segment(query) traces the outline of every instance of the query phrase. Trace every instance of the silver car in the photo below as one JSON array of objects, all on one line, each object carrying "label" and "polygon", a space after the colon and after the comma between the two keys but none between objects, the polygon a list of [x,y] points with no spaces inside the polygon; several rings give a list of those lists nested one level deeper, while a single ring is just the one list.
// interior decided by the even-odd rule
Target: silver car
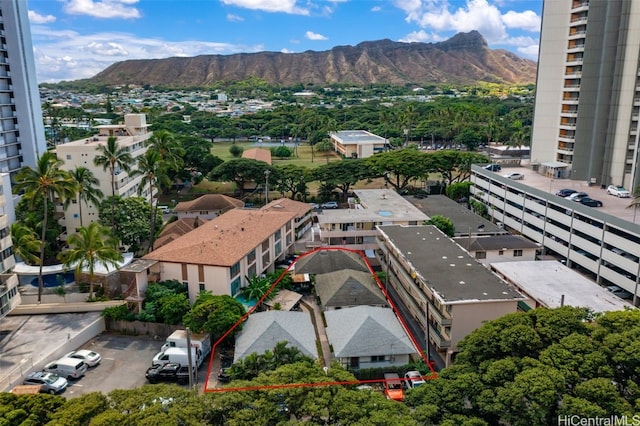
[{"label": "silver car", "polygon": [[65,390],[68,385],[68,381],[64,378],[52,373],[36,371],[28,374],[23,382],[24,385],[37,385],[41,386],[40,392],[45,393],[56,394]]}]

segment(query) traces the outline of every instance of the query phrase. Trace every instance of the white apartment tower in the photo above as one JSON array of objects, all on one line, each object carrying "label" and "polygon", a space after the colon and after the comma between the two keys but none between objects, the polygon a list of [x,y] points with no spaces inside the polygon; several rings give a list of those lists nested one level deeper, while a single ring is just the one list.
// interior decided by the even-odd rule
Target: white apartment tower
[{"label": "white apartment tower", "polygon": [[27,2],[14,0],[0,0],[0,172],[13,174],[23,166],[35,167],[37,158],[47,150],[38,88],[31,36]]},{"label": "white apartment tower", "polygon": [[640,168],[638,130],[640,103],[640,0],[546,0],[543,7],[535,108],[532,137],[531,160],[543,168],[550,163],[555,177],[583,180],[596,185],[618,184],[632,189],[640,184]]}]

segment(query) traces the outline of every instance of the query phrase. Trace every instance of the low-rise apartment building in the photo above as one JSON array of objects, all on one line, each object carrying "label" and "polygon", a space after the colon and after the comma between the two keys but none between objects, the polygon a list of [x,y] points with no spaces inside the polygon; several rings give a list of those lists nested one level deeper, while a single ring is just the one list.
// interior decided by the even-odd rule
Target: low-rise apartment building
[{"label": "low-rise apartment building", "polygon": [[536,260],[537,251],[539,250],[539,245],[522,236],[506,234],[504,235],[473,237],[472,236],[455,238],[453,240],[469,252],[475,259],[486,267],[495,262],[517,262],[531,260]]},{"label": "low-rise apartment building", "polygon": [[638,305],[640,270],[640,226],[631,222],[609,214],[602,210],[571,201],[518,181],[509,179],[473,164],[471,174],[471,194],[474,199],[486,205],[492,220],[502,222],[505,227],[516,231],[542,246],[546,254],[551,254],[561,258],[570,267],[579,268],[601,286],[616,285],[634,294],[634,305]]},{"label": "low-rise apartment building", "polygon": [[419,323],[425,335],[434,346],[447,365],[451,364],[460,340],[487,321],[518,311],[518,303],[524,300],[523,296],[493,273],[472,258],[469,253],[433,225],[417,226],[385,225],[377,227],[380,232],[378,252],[383,269],[388,275],[387,285],[392,286],[415,321]]},{"label": "low-rise apartment building", "polygon": [[287,212],[291,212],[295,214],[294,222],[295,226],[294,239],[297,240],[303,237],[312,226],[313,224],[313,212],[310,204],[305,203],[289,199],[290,198],[281,198],[272,201],[261,208],[261,210]]},{"label": "low-rise apartment building", "polygon": [[385,151],[389,146],[389,140],[381,137],[364,130],[343,130],[345,131],[330,132],[329,135],[335,151],[347,158],[368,158],[376,153]]},{"label": "low-rise apartment building", "polygon": [[150,272],[160,280],[176,280],[185,284],[188,288],[189,300],[193,303],[199,292],[207,290],[217,295],[227,295],[236,296],[242,287],[247,285],[247,278],[252,278],[266,272],[273,271],[275,261],[289,253],[294,242],[296,213],[291,211],[233,209],[144,256],[144,260],[155,261],[149,268]]},{"label": "low-rise apartment building", "polygon": [[354,191],[355,197],[349,201],[349,209],[326,209],[317,215],[318,227],[314,230],[311,244],[348,248],[358,250],[374,250],[378,248],[377,237],[379,232],[375,226],[380,225],[417,225],[422,224],[430,218],[392,189],[366,189]]},{"label": "low-rise apartment building", "polygon": [[[90,169],[99,182],[99,187],[105,197],[112,196],[111,177],[111,171],[95,165],[93,160],[100,155],[98,147],[107,144],[109,137],[115,137],[120,147],[126,148],[133,160],[131,167],[135,170],[138,158],[147,151],[147,142],[152,136],[144,114],[126,114],[124,118],[124,124],[95,126],[100,131],[97,135],[84,139],[70,142],[56,146],[55,151],[58,158],[64,162],[62,169],[71,171],[80,166]],[[116,169],[115,195],[125,198],[138,195],[138,189],[142,179],[141,175],[135,176],[123,170]],[[80,208],[77,200],[72,200],[71,204],[65,210],[63,223],[67,231],[65,235],[74,233],[80,226]],[[82,224],[85,226],[98,219],[98,209],[96,205],[82,203]],[[150,194],[148,188],[143,188],[141,196],[150,201],[154,194]]]}]

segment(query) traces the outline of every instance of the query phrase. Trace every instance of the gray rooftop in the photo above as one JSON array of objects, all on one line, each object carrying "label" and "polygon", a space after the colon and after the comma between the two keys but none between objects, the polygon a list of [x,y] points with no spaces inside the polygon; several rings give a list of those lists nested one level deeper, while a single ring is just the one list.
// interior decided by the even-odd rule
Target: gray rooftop
[{"label": "gray rooftop", "polygon": [[314,358],[318,358],[315,342],[315,330],[308,312],[304,312],[272,311],[255,313],[249,316],[244,325],[242,331],[237,335],[234,356],[234,363],[252,353],[262,354],[267,350],[272,350],[278,342],[287,341],[289,346],[298,348],[302,354]]},{"label": "gray rooftop", "polygon": [[435,194],[421,199],[410,196],[404,198],[421,211],[430,217],[437,215],[443,216],[449,218],[453,222],[455,229],[455,236],[469,235],[493,235],[506,234],[507,232],[490,221],[483,218],[467,208],[465,204],[460,204],[444,195]]},{"label": "gray rooftop", "polygon": [[332,136],[339,140],[344,144],[357,144],[361,145],[368,144],[376,144],[385,143],[386,139],[377,135],[376,135],[364,130],[342,130],[344,131],[332,132]]},{"label": "gray rooftop", "polygon": [[365,190],[353,190],[360,203],[352,205],[352,208],[347,209],[323,210],[317,217],[320,224],[331,223],[352,223],[373,222],[382,223],[413,222],[422,223],[430,218],[392,189],[367,189]]},{"label": "gray rooftop", "polygon": [[378,227],[381,232],[414,269],[416,273],[444,303],[452,304],[479,301],[504,300],[523,300],[523,296],[510,286],[475,260],[470,254],[434,226],[411,226],[387,225]]},{"label": "gray rooftop", "polygon": [[469,251],[479,251],[500,250],[505,249],[509,250],[514,249],[535,249],[541,246],[540,245],[522,236],[506,234],[506,235],[485,236],[477,237],[464,237],[454,238],[454,241]]},{"label": "gray rooftop", "polygon": [[324,312],[327,324],[327,335],[335,356],[340,358],[379,355],[396,355],[417,353],[410,339],[393,312],[391,308],[386,308],[366,306],[348,308]]},{"label": "gray rooftop", "polygon": [[529,261],[494,263],[490,266],[511,281],[525,293],[539,303],[549,308],[556,308],[561,306],[561,300],[564,295],[564,305],[589,308],[596,312],[623,310],[633,306],[570,268],[553,259],[549,261]]},{"label": "gray rooftop", "polygon": [[341,270],[348,269],[366,272],[370,272],[368,268],[361,256],[353,252],[345,250],[321,249],[300,256],[294,264],[295,274],[321,274]]},{"label": "gray rooftop", "polygon": [[386,305],[387,301],[374,279],[371,273],[352,270],[341,270],[317,275],[316,280],[315,289],[323,307],[340,307],[358,305]]}]

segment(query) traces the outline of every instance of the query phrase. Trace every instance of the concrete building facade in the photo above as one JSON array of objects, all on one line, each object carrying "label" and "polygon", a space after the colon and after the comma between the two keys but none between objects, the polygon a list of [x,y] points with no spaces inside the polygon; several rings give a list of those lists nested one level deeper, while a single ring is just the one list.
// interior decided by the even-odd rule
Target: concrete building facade
[{"label": "concrete building facade", "polygon": [[[135,170],[138,158],[146,153],[148,141],[152,135],[144,114],[125,114],[124,124],[95,126],[99,131],[98,135],[92,137],[55,146],[55,151],[58,158],[64,161],[62,168],[70,171],[79,166],[88,167],[99,181],[99,188],[107,198],[112,195],[111,180],[111,173],[109,169],[104,170],[102,166],[96,166],[93,161],[99,154],[98,147],[105,145],[110,137],[115,137],[119,146],[127,149],[133,160],[131,167]],[[126,198],[138,195],[138,190],[143,177],[116,168],[115,195]],[[66,228],[66,235],[74,233],[80,226],[80,208],[76,199],[72,201],[65,211],[63,223]],[[98,219],[98,207],[83,202],[82,209],[82,224],[85,226]],[[151,201],[153,194],[149,194],[149,188],[142,188],[141,196]]]},{"label": "concrete building facade", "polygon": [[4,192],[11,189],[10,176],[8,173],[1,173],[0,176],[0,318],[4,317],[8,312],[21,303],[21,298],[18,291],[19,281],[17,275],[11,271],[15,264],[15,258],[13,252],[13,246],[10,234],[11,221],[8,212],[9,211],[13,212],[12,197],[6,197]]},{"label": "concrete building facade", "polygon": [[39,156],[46,151],[46,142],[39,95],[28,14],[28,6],[26,1],[0,0],[0,172],[12,174],[24,166],[34,167]]},{"label": "concrete building facade", "polygon": [[334,150],[346,158],[366,158],[371,156],[376,153],[385,151],[389,144],[387,139],[376,135],[364,130],[346,130],[342,131],[332,132],[329,134]]},{"label": "concrete building facade", "polygon": [[532,139],[531,162],[545,173],[553,173],[552,177],[585,180],[598,185],[615,184],[633,188],[640,184],[640,167],[638,131],[640,108],[640,2],[632,0],[570,0],[566,1],[544,1]]}]

